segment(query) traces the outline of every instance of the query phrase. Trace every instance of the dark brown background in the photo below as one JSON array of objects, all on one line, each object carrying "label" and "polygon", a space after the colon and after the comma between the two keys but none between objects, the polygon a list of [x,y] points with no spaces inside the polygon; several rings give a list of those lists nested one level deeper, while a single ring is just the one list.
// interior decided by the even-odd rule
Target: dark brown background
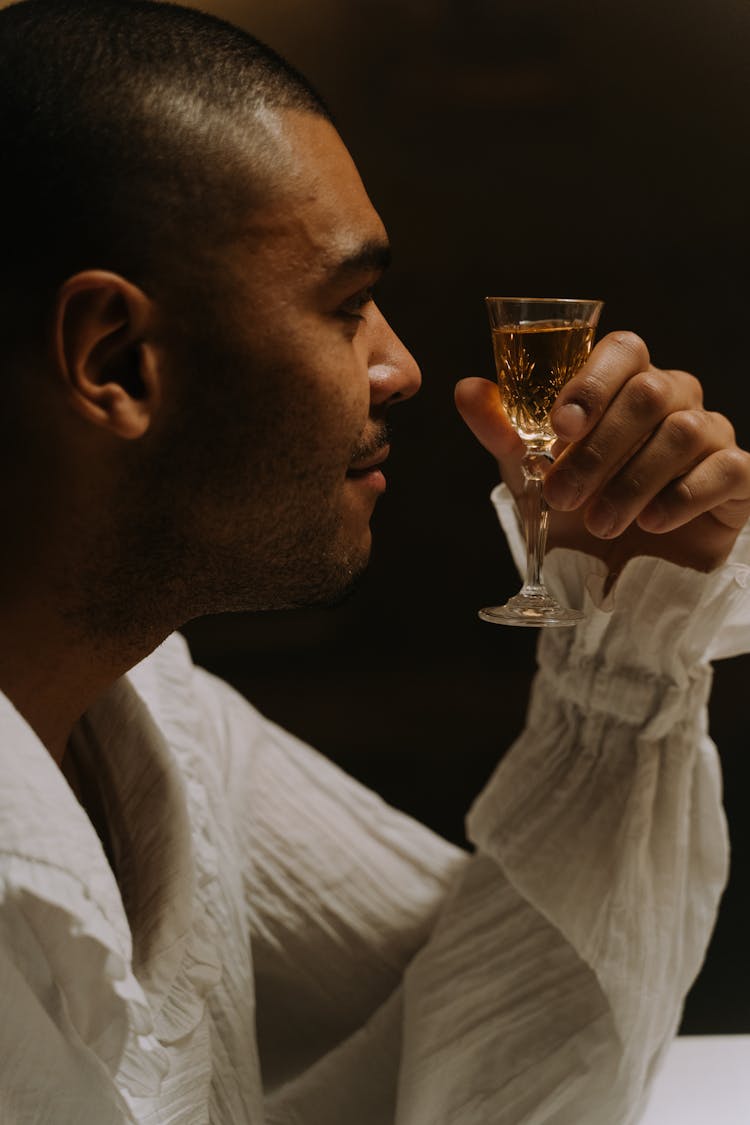
[{"label": "dark brown background", "polygon": [[[656,364],[689,368],[704,377],[708,404],[730,414],[745,445],[750,441],[747,380],[748,130],[750,123],[750,7],[742,0],[599,0],[265,0],[199,4],[244,25],[296,62],[326,97],[392,235],[396,264],[382,291],[381,305],[422,364],[426,384],[418,400],[398,411],[388,491],[375,518],[376,545],[371,570],[355,596],[338,610],[206,620],[187,631],[197,659],[230,679],[264,711],[322,749],[384,795],[454,840],[462,840],[462,814],[521,725],[533,664],[534,634],[481,625],[476,607],[510,592],[516,580],[487,499],[497,471],[463,428],[452,408],[452,386],[462,374],[492,374],[482,297],[491,291],[605,297],[603,328],[630,327],[646,337]],[[750,1032],[750,994],[746,953],[750,930],[745,904],[750,854],[747,824],[747,659],[718,667],[711,728],[721,748],[735,858],[731,884],[706,967],[688,1002],[684,1031]]]}]

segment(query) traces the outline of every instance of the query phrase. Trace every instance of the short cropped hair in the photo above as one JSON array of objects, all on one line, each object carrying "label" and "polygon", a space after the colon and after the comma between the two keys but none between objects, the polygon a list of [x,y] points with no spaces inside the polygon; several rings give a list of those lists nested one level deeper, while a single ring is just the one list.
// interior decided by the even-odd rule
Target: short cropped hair
[{"label": "short cropped hair", "polygon": [[5,310],[28,287],[52,291],[66,277],[85,268],[112,269],[147,287],[164,269],[174,268],[200,237],[211,238],[231,223],[233,170],[248,178],[247,154],[228,144],[223,126],[241,128],[252,165],[253,141],[263,109],[295,109],[330,118],[327,108],[308,82],[275,52],[253,36],[213,16],[176,5],[145,0],[24,0],[0,12],[0,150],[5,170],[0,185],[0,288]]}]

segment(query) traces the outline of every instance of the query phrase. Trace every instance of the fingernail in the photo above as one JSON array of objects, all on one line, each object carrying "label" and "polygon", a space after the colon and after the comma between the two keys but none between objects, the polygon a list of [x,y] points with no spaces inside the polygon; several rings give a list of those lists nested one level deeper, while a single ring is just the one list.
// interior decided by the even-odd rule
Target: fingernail
[{"label": "fingernail", "polygon": [[612,534],[615,527],[617,515],[612,505],[604,499],[600,499],[586,516],[585,523],[589,531],[597,537],[605,538]]},{"label": "fingernail", "polygon": [[574,441],[586,431],[587,415],[584,409],[576,403],[567,403],[552,413],[551,418],[554,429],[558,436],[568,441]]},{"label": "fingernail", "polygon": [[568,510],[574,507],[581,493],[581,482],[575,473],[569,469],[562,469],[547,476],[544,488],[545,498],[550,505],[559,510]]},{"label": "fingernail", "polygon": [[665,524],[667,520],[667,513],[661,502],[657,500],[652,500],[638,518],[637,522],[642,529],[648,532],[658,532]]}]

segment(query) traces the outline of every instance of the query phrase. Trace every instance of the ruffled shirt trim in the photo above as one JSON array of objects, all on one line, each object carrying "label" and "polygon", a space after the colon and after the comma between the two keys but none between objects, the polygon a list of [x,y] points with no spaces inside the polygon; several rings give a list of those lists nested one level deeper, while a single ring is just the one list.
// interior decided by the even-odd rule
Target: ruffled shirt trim
[{"label": "ruffled shirt trim", "polygon": [[[61,773],[30,727],[4,697],[0,697],[0,764],[5,783],[0,794],[0,819],[5,825],[0,863],[1,900],[33,927],[53,979],[65,998],[64,1010],[76,1037],[98,1057],[119,1088],[133,1099],[157,1097],[169,1067],[168,1045],[191,1035],[203,1021],[207,994],[222,978],[216,928],[204,905],[217,874],[216,857],[207,822],[208,807],[191,745],[199,721],[189,692],[185,643],[176,636],[113,688],[88,712],[79,739],[96,742],[114,815],[111,823],[115,837],[123,824],[138,824],[144,833],[165,832],[166,869],[145,877],[138,870],[139,840],[118,839],[135,917],[135,944],[119,889],[96,833]],[[127,815],[128,803],[150,800],[159,800],[158,817]],[[146,925],[148,912],[161,895],[156,916]],[[146,926],[139,942],[139,923]]]},{"label": "ruffled shirt trim", "polygon": [[209,804],[199,764],[195,759],[195,732],[200,729],[201,719],[188,686],[193,668],[185,640],[175,633],[143,664],[130,673],[129,679],[147,704],[179,765],[192,847],[193,878],[190,897],[191,917],[185,940],[175,961],[171,982],[155,1015],[157,1035],[161,1042],[174,1042],[191,1034],[203,1019],[207,994],[219,983],[222,973],[217,926],[204,905],[217,897],[218,860],[209,822]]},{"label": "ruffled shirt trim", "polygon": [[[133,1084],[134,1092],[156,1092],[167,1069],[166,1056],[153,1035],[153,1020],[147,1000],[131,969],[131,939],[118,888],[92,826],[61,773],[30,727],[4,697],[0,697],[0,767],[5,781],[0,794],[0,820],[5,826],[0,864],[0,896],[4,913],[22,918],[32,932],[63,1002],[61,1009],[76,1040],[98,1057],[109,1075],[120,1082],[123,1060],[129,1055],[139,1055],[138,1081]],[[75,857],[75,869],[64,866],[64,856]],[[86,871],[85,883],[76,872]]]}]

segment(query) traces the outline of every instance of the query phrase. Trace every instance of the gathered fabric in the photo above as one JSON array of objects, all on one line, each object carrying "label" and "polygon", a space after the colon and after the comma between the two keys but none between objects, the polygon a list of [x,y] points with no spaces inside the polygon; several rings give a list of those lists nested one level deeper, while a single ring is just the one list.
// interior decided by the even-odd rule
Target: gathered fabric
[{"label": "gathered fabric", "polygon": [[[709,576],[648,558],[631,561],[607,596],[603,565],[577,552],[554,550],[544,566],[549,587],[587,613],[579,628],[544,633],[526,726],[467,815],[471,853],[455,848],[348,777],[328,760],[268,720],[222,681],[193,665],[186,643],[176,634],[99,699],[73,732],[76,759],[97,774],[111,837],[112,866],[85,812],[37,736],[3,696],[0,705],[0,1125],[565,1125],[635,1124],[706,950],[727,873],[728,850],[717,755],[706,730],[712,659],[746,650],[750,639],[750,537],[744,532],[728,564]],[[516,559],[524,556],[511,499],[503,488],[493,496]]]}]

